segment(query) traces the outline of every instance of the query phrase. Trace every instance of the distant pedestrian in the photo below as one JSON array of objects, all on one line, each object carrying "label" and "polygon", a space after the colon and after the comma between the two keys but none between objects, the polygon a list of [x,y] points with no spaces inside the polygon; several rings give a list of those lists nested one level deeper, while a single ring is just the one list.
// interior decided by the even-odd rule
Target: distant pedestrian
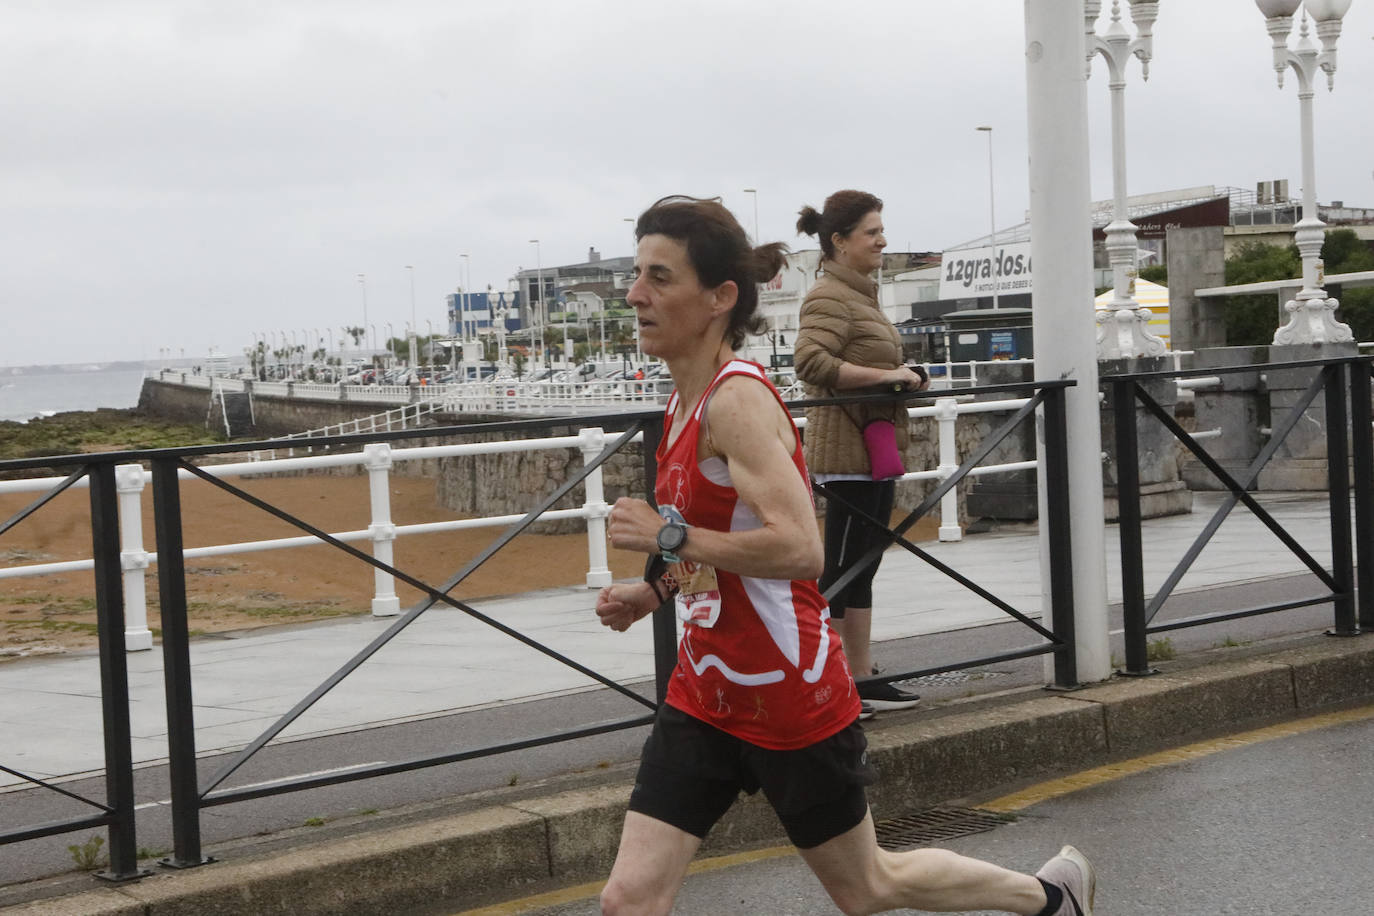
[{"label": "distant pedestrian", "polygon": [[[797,232],[817,236],[822,249],[821,276],[802,304],[795,350],[795,369],[811,397],[924,389],[929,381],[903,364],[900,336],[877,302],[877,284],[871,274],[881,266],[884,238],[881,199],[863,191],[843,190],[828,196],[820,213],[808,205],[800,210]],[[825,567],[819,581],[824,592],[885,537],[885,531],[864,520],[866,515],[887,525],[894,505],[895,479],[874,479],[863,428],[874,420],[892,422],[899,452],[909,440],[909,423],[903,404],[879,403],[808,407],[805,457],[812,476],[850,505],[832,499],[825,508]],[[893,684],[865,680],[875,673],[870,645],[873,604],[872,585],[881,557],[829,599],[833,623],[842,636],[849,664],[859,679],[859,694],[867,707],[894,710],[915,706],[919,696]]]},{"label": "distant pedestrian", "polygon": [[878,847],[864,787],[873,781],[855,686],[814,578],[824,564],[798,431],[762,366],[734,356],[748,333],[759,333],[758,288],[782,269],[785,247],[777,243],[753,248],[736,219],[716,201],[678,197],[661,199],[638,218],[635,278],[627,297],[636,314],[643,350],[665,361],[675,386],[665,411],[664,434],[657,451],[656,509],[643,500],[621,498],[609,514],[608,533],[613,546],[657,556],[643,582],[606,587],[597,596],[596,613],[604,625],[621,632],[656,609],[671,594],[684,631],[667,695],[645,744],[616,860],[600,900],[604,914],[667,914],[701,840],[740,794],[763,791],[801,855],[844,913],[869,913],[904,907],[938,911],[998,909],[1031,916],[1092,916],[1094,883],[1092,866],[1069,846],[1032,877],[939,849],[888,852]]}]

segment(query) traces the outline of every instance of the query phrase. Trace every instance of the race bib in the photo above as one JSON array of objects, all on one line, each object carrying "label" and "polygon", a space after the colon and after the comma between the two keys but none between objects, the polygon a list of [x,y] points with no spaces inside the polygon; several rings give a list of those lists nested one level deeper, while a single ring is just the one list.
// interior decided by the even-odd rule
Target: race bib
[{"label": "race bib", "polygon": [[686,624],[709,628],[716,624],[721,610],[721,597],[715,567],[684,560],[670,565],[669,574],[679,587],[676,602],[677,617]]}]

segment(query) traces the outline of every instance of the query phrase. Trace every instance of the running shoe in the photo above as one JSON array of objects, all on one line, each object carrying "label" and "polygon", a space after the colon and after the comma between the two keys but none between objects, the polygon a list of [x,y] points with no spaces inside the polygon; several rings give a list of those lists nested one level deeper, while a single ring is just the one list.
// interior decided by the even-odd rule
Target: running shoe
[{"label": "running shoe", "polygon": [[1058,855],[1050,860],[1037,872],[1035,876],[1062,889],[1064,900],[1054,916],[1093,916],[1095,889],[1095,870],[1083,854],[1071,845],[1065,845]]},{"label": "running shoe", "polygon": [[865,721],[873,718],[876,714],[875,708],[869,703],[865,701],[861,701],[861,711],[858,718],[861,721]]},{"label": "running shoe", "polygon": [[872,705],[876,710],[899,710],[911,708],[918,704],[920,698],[917,694],[903,690],[890,683],[881,683],[867,682],[858,684],[858,691],[861,699]]}]

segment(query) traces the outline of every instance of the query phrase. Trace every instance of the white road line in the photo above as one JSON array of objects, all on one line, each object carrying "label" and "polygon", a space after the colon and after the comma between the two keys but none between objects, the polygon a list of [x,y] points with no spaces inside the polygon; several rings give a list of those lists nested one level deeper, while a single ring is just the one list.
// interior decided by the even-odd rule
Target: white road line
[{"label": "white road line", "polygon": [[[379,760],[352,765],[344,767],[332,768],[292,775],[271,780],[247,784],[233,787],[237,789],[246,789],[262,787],[299,779],[350,771],[388,762]],[[135,810],[138,810],[172,804],[170,799],[156,801],[135,805]]]}]

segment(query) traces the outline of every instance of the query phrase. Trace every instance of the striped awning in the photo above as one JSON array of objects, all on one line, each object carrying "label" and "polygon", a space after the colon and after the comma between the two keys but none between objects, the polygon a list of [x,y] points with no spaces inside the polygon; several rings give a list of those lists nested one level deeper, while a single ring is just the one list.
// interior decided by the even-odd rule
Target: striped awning
[{"label": "striped awning", "polygon": [[[1141,307],[1148,308],[1151,313],[1149,331],[1167,342],[1170,338],[1169,309],[1169,293],[1166,287],[1146,280],[1136,279],[1134,297]],[[1095,298],[1095,309],[1102,310],[1108,308],[1114,294],[1112,290],[1108,290]]]}]

